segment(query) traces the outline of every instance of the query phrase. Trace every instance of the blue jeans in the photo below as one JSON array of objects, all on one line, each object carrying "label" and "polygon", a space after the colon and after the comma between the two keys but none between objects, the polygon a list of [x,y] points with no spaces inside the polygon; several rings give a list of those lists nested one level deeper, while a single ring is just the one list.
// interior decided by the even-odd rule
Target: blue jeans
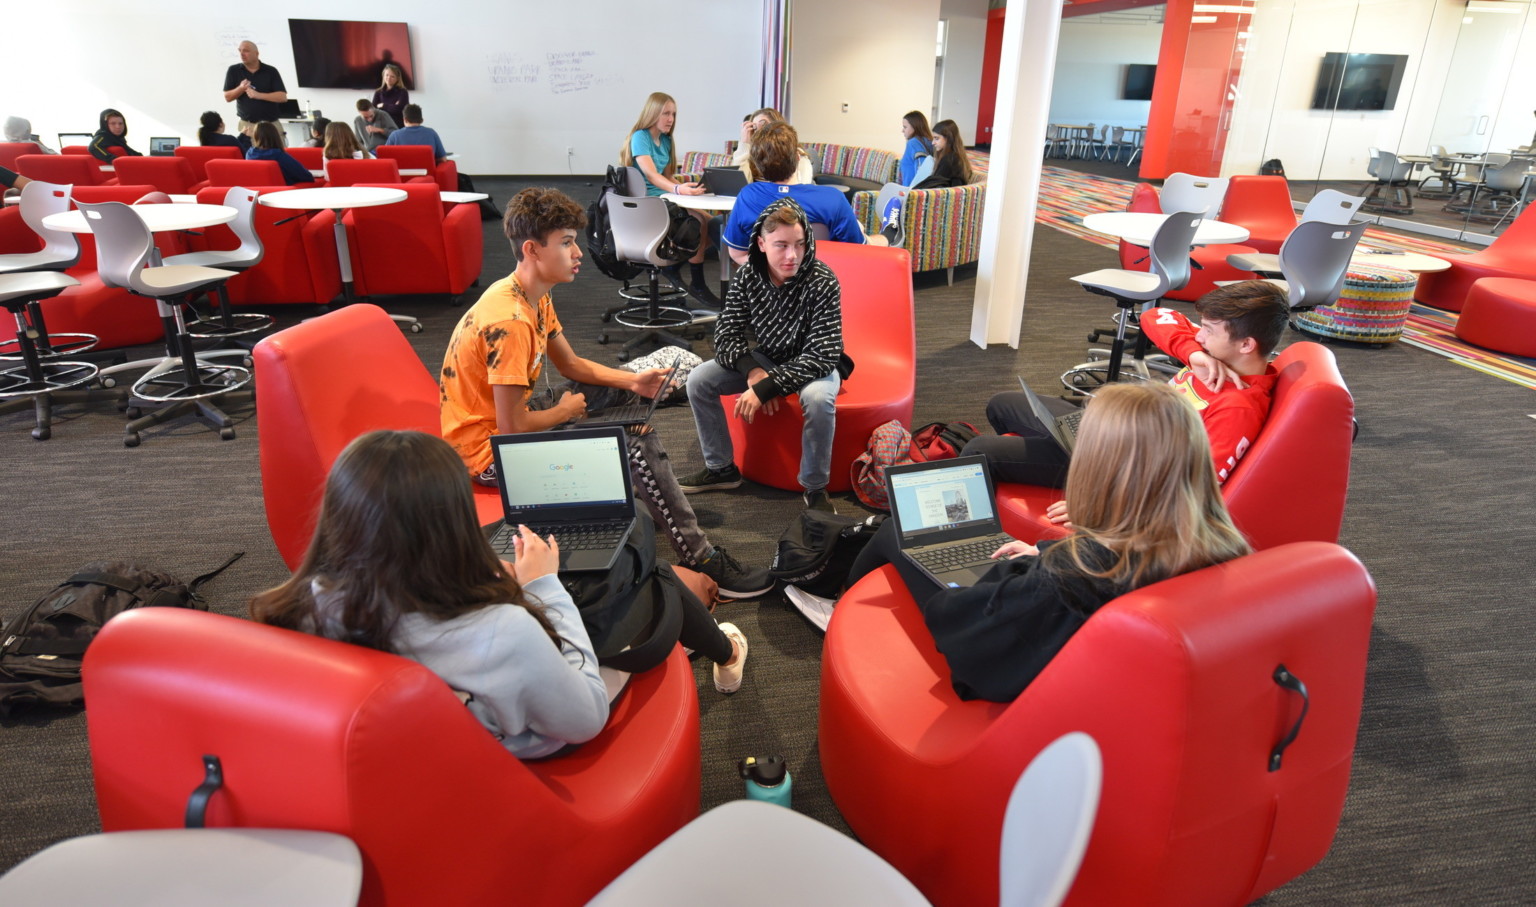
[{"label": "blue jeans", "polygon": [[[719,364],[716,360],[709,360],[694,369],[687,380],[687,392],[698,432],[705,465],[712,470],[722,470],[733,462],[733,449],[721,400],[722,395],[742,393],[749,387],[744,376]],[[804,418],[799,483],[808,491],[824,490],[829,481],[832,447],[835,430],[836,401],[841,381],[835,368],[829,375],[811,382],[798,391]]]}]

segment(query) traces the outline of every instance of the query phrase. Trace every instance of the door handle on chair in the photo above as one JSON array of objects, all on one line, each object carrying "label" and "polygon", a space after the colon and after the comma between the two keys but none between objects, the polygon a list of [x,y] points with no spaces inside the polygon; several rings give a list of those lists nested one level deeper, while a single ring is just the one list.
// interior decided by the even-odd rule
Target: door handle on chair
[{"label": "door handle on chair", "polygon": [[205,828],[206,809],[211,798],[223,785],[221,760],[215,755],[203,755],[205,778],[189,797],[184,822],[186,828]]},{"label": "door handle on chair", "polygon": [[1270,754],[1268,771],[1272,772],[1280,770],[1283,753],[1297,738],[1310,706],[1309,696],[1305,684],[1297,677],[1288,671],[1284,665],[1279,664],[1272,675],[1273,680],[1284,689],[1297,693],[1302,699],[1302,709],[1295,722],[1282,740],[1275,745]]}]

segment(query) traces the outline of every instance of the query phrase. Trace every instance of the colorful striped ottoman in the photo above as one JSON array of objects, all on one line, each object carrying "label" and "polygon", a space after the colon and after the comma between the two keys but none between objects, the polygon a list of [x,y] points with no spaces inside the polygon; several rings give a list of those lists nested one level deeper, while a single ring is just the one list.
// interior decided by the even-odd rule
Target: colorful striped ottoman
[{"label": "colorful striped ottoman", "polygon": [[1467,294],[1464,306],[1455,327],[1456,336],[1469,343],[1499,352],[1525,357],[1536,357],[1536,280],[1491,277],[1476,280]]},{"label": "colorful striped ottoman", "polygon": [[1351,263],[1340,297],[1336,304],[1297,314],[1293,322],[1298,329],[1323,337],[1369,344],[1388,344],[1401,338],[1411,307],[1418,278],[1413,273],[1384,266]]}]

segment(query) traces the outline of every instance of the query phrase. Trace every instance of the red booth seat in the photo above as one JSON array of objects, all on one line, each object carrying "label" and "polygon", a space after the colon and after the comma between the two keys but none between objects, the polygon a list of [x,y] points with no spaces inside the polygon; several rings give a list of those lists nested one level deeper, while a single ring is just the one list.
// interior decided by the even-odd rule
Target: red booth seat
[{"label": "red booth seat", "polygon": [[[226,282],[231,302],[237,304],[303,303],[322,305],[329,303],[341,293],[340,272],[333,231],[328,224],[316,224],[313,217],[301,212],[258,205],[256,212],[256,231],[263,244],[263,259],[259,264]],[[226,250],[238,248],[240,242],[226,224],[204,228],[200,250]],[[227,190],[223,187],[207,187],[197,194],[199,204],[222,204]],[[250,187],[260,194],[289,190],[288,186],[280,185]]]},{"label": "red booth seat", "polygon": [[140,156],[119,158],[114,165],[118,182],[125,184],[148,184],[167,194],[194,194],[206,184],[206,180],[198,177],[188,158],[172,156]]},{"label": "red booth seat", "polygon": [[[1228,256],[1236,254],[1252,254],[1259,250],[1249,246],[1233,244],[1195,246],[1190,253],[1192,260],[1201,267],[1191,269],[1189,281],[1184,287],[1167,293],[1166,298],[1192,302],[1215,288],[1218,282],[1252,279],[1256,276],[1253,272],[1239,270],[1227,264]],[[1139,183],[1134,188],[1126,211],[1162,213],[1157,189],[1148,183]],[[1118,243],[1121,266],[1125,270],[1146,271],[1150,269],[1150,257],[1146,248],[1135,246],[1122,240]]]},{"label": "red booth seat", "polygon": [[[841,492],[851,488],[850,465],[866,448],[874,428],[893,419],[910,425],[915,393],[915,341],[910,257],[907,250],[818,240],[816,256],[833,270],[841,285],[844,349],[856,365],[836,402],[837,414],[828,492]],[[798,490],[803,420],[797,395],[790,395],[775,415],[758,414],[750,425],[733,415],[735,395],[725,398],[725,408],[737,466],[748,479],[777,488]]]},{"label": "red booth seat", "polygon": [[91,644],[84,671],[92,768],[103,831],[182,827],[188,793],[203,781],[203,755],[219,756],[226,781],[208,807],[208,826],[318,830],[347,835],[357,846],[363,859],[362,905],[491,904],[511,899],[527,904],[580,904],[699,812],[700,790],[698,702],[692,670],[679,648],[658,668],[633,677],[601,734],[567,756],[525,763],[508,754],[429,668],[399,656],[188,608],[143,608],[115,617]]},{"label": "red booth seat", "polygon": [[17,172],[31,179],[58,184],[85,186],[114,185],[118,183],[111,171],[102,170],[102,163],[93,157],[68,154],[53,155],[39,154],[25,154],[17,158]]},{"label": "red booth seat", "polygon": [[358,160],[338,159],[327,162],[325,167],[327,183],[332,186],[348,186],[366,183],[375,184],[397,184],[402,182],[398,164],[391,160]]},{"label": "red booth seat", "polygon": [[[1097,742],[1103,757],[1103,789],[1094,830],[1067,905],[1235,905],[1248,903],[1312,867],[1330,847],[1344,803],[1362,702],[1375,591],[1367,571],[1349,552],[1330,543],[1307,542],[1276,548],[1137,590],[1111,602],[1094,614],[1017,700],[1008,704],[958,700],[944,660],[893,566],[869,574],[841,597],[828,628],[823,654],[818,743],[822,767],[833,801],[860,840],[898,869],[939,907],[997,904],[999,839],[1009,792],[1022,770],[1042,748],[1066,732],[1084,731]],[[1298,721],[1304,703],[1273,679],[1280,664],[1305,684],[1311,703],[1297,735],[1273,770],[1272,751]]]},{"label": "red booth seat", "polygon": [[[271,335],[259,342],[253,353],[258,406],[257,419],[263,492],[269,529],[278,551],[290,568],[297,566],[309,542],[326,475],[341,450],[355,438],[371,430],[415,430],[437,435],[440,431],[439,390],[434,377],[388,314],[373,304],[354,304]],[[482,524],[502,518],[502,501],[497,490],[475,485],[475,500]]]},{"label": "red booth seat", "polygon": [[0,144],[0,166],[13,170],[17,170],[17,159],[22,155],[39,154],[43,153],[36,143],[30,142],[5,142]]},{"label": "red booth seat", "polygon": [[[454,297],[468,289],[478,278],[483,264],[483,236],[478,207],[471,204],[453,205],[445,214],[437,185],[430,183],[396,183],[385,187],[403,189],[408,197],[400,203],[349,209],[342,218],[347,230],[356,290],[360,295],[383,294],[443,294]],[[334,212],[322,211],[314,219],[327,225],[333,224]],[[332,161],[332,174],[337,164],[380,163],[376,161]]]},{"label": "red booth seat", "polygon": [[412,182],[421,180],[434,182],[441,191],[458,191],[458,184],[456,163],[446,160],[440,163],[435,160],[435,150],[431,146],[417,145],[382,145],[374,151],[379,159],[394,160],[402,171],[409,169],[422,169],[427,171],[427,176],[410,178]]},{"label": "red booth seat", "polygon": [[241,148],[230,146],[198,146],[180,145],[175,151],[175,156],[186,159],[192,167],[197,181],[207,181],[206,165],[209,160],[227,160],[236,161],[244,159]]},{"label": "red booth seat", "polygon": [[1416,301],[1454,312],[1462,311],[1472,286],[1477,280],[1488,277],[1536,280],[1536,206],[1529,206],[1484,250],[1463,255],[1447,255],[1439,256],[1452,263],[1449,269],[1438,272],[1420,274],[1414,296]]},{"label": "red booth seat", "polygon": [[[1331,351],[1316,342],[1297,342],[1285,349],[1273,362],[1279,372],[1270,413],[1260,435],[1223,486],[1223,496],[1234,521],[1257,550],[1300,540],[1337,541],[1346,502],[1353,431],[1353,402]],[[1026,541],[1064,536],[1066,531],[1045,519],[1045,508],[1063,497],[1060,490],[1001,482],[996,493],[1004,531]]]},{"label": "red booth seat", "polygon": [[278,162],[270,160],[238,160],[214,159],[206,162],[206,170],[208,178],[208,186],[227,188],[237,186],[286,186],[286,182]]}]

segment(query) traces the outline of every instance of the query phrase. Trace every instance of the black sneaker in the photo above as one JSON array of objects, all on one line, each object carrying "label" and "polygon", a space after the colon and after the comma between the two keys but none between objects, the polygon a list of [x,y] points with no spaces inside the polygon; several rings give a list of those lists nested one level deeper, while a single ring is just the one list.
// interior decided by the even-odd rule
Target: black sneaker
[{"label": "black sneaker", "polygon": [[806,510],[816,510],[836,514],[836,509],[827,492],[824,490],[809,491],[802,493],[802,499]]},{"label": "black sneaker", "polygon": [[476,475],[471,476],[472,481],[476,484],[489,487],[498,487],[495,463],[482,472]]},{"label": "black sneaker", "polygon": [[708,308],[718,310],[721,305],[721,301],[706,284],[694,282],[685,287],[688,294]]},{"label": "black sneaker", "polygon": [[766,569],[749,570],[736,561],[723,547],[716,546],[710,560],[696,566],[697,570],[714,580],[718,584],[720,594],[725,597],[737,599],[754,598],[773,589],[774,582]]},{"label": "black sneaker", "polygon": [[695,473],[678,478],[678,483],[685,494],[692,494],[706,491],[735,489],[741,486],[742,478],[738,469],[733,463],[718,471],[706,466]]}]

